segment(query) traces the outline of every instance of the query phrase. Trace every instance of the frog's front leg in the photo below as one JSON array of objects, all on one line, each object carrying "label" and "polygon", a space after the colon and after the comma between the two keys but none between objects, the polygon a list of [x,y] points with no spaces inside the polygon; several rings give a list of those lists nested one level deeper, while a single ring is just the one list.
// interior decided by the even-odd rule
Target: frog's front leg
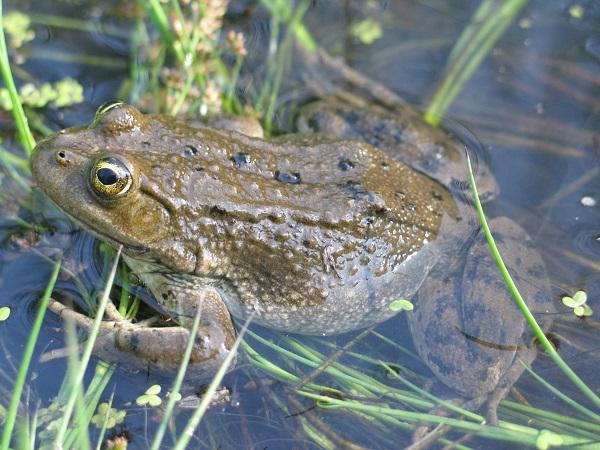
[{"label": "frog's front leg", "polygon": [[[536,352],[532,334],[509,292],[487,246],[483,232],[479,232],[473,243],[463,248],[463,258],[454,261],[449,271],[447,262],[436,267],[422,286],[413,312],[408,316],[412,335],[419,354],[440,381],[466,398],[473,399],[469,405],[475,408],[488,402],[488,419],[492,422],[496,421],[495,407],[523,372],[523,364],[532,363]],[[544,330],[550,326],[549,313],[553,312],[553,306],[548,297],[549,284],[543,262],[527,232],[505,217],[492,220],[490,225],[501,255],[529,308],[536,316]]]},{"label": "frog's front leg", "polygon": [[[147,323],[139,324],[132,323],[120,316],[115,307],[110,303],[107,308],[107,315],[110,319],[101,323],[100,333],[94,345],[94,354],[103,359],[114,363],[126,362],[127,367],[162,373],[173,373],[179,366],[190,337],[190,330],[184,326],[160,327],[150,327]],[[214,374],[223,360],[228,354],[235,339],[235,331],[230,318],[217,293],[200,291],[196,293],[186,293],[188,302],[206,306],[200,312],[201,324],[195,339],[186,376],[191,379],[209,378]],[[61,317],[73,320],[79,327],[89,331],[92,325],[93,320],[56,301],[51,301],[48,308]],[[216,310],[223,314],[215,316],[209,315]],[[185,325],[192,325],[186,321]]]}]

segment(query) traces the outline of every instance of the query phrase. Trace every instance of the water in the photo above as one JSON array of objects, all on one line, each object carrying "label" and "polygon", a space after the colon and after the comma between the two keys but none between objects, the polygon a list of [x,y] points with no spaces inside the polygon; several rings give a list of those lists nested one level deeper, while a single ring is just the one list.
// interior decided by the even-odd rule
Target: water
[{"label": "water", "polygon": [[[591,308],[600,312],[598,205],[584,206],[583,197],[600,198],[598,133],[600,112],[597,24],[600,17],[598,3],[588,1],[582,19],[570,17],[567,2],[532,2],[504,35],[449,110],[449,120],[467,128],[483,147],[483,155],[500,184],[501,196],[485,208],[488,216],[507,216],[516,220],[534,237],[549,270],[553,286],[552,299],[560,310],[556,338],[569,337],[560,344],[561,353],[576,371],[597,390],[598,330],[560,306],[560,297],[584,288]],[[45,286],[52,267],[40,254],[55,259],[64,252],[65,265],[79,276],[80,285],[75,285],[68,275],[61,276],[56,291],[84,307],[82,289],[91,295],[102,286],[102,258],[93,238],[72,228],[59,214],[45,206],[42,195],[34,195],[34,214],[18,207],[17,201],[32,201],[5,178],[3,188],[0,255],[0,300],[13,311],[9,320],[0,325],[0,340],[4,357],[0,370],[7,384],[0,389],[0,398],[7,398],[35,313],[36,301]],[[360,16],[347,2],[317,2],[307,12],[306,23],[322,46],[344,55],[354,67],[395,90],[414,105],[426,105],[442,72],[448,53],[478,2],[376,2],[371,14],[383,23],[383,37],[367,47],[344,35],[349,19]],[[311,426],[339,446],[345,445],[337,436],[368,448],[391,448],[409,440],[409,434],[388,423],[384,428],[339,409],[313,409],[314,403],[294,393],[293,387],[260,373],[244,358],[223,382],[232,392],[232,402],[212,408],[194,437],[192,448],[319,448],[302,429]],[[24,67],[36,81],[53,81],[67,75],[76,78],[84,87],[85,103],[60,111],[45,111],[46,122],[54,129],[90,122],[98,105],[111,100],[128,73],[128,39],[103,32],[108,25],[127,31],[127,20],[115,18],[124,9],[120,2],[96,5],[92,2],[66,2],[48,7],[46,2],[11,2],[5,7],[82,18],[95,25],[93,32],[66,31],[58,27],[36,25],[37,38],[27,47],[30,54]],[[153,374],[132,373],[120,368],[113,376],[102,399],[114,392],[113,405],[128,412],[125,422],[116,431],[126,430],[131,439],[130,448],[146,448],[154,433],[159,413],[132,403],[152,382],[159,381],[165,388],[170,382]],[[29,399],[22,408],[46,407],[59,391],[66,364],[63,358],[40,362],[40,356],[65,346],[60,321],[49,312],[42,329],[28,383]],[[371,334],[347,349],[410,367],[424,377],[430,376],[422,364]],[[267,15],[259,9],[256,17],[243,25],[251,54],[263,54],[268,27]],[[573,414],[526,375],[517,384],[534,405]],[[577,398],[581,397],[544,355],[536,361],[535,368],[551,382]],[[394,388],[400,385],[388,378],[380,365],[361,362],[346,353],[339,360]],[[377,332],[412,349],[401,315],[377,327]],[[297,338],[330,356],[333,352],[327,345],[346,346],[357,333],[325,339]],[[249,343],[288,370],[310,373],[311,369],[285,359],[250,338]],[[30,223],[51,223],[57,232],[35,232],[17,227],[11,218],[17,212]],[[81,58],[65,59],[64,55],[91,55],[109,58],[112,65],[83,63]],[[260,334],[284,345],[286,336],[256,327]],[[176,425],[181,429],[190,412],[182,411]],[[334,384],[330,377],[319,376],[316,382]],[[490,445],[485,441],[470,441],[475,448]],[[2,115],[3,127],[11,121]]]}]

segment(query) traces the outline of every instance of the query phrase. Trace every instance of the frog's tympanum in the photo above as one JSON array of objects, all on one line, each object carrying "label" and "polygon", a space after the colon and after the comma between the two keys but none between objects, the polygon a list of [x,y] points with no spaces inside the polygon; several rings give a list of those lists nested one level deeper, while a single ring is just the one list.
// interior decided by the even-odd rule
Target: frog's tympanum
[{"label": "frog's tympanum", "polygon": [[[472,215],[462,196],[466,174],[462,147],[442,130],[429,128],[415,113],[395,121],[392,113],[351,110],[331,102],[310,108],[304,122],[322,133],[289,135],[269,140],[248,136],[233,129],[219,129],[159,115],[146,115],[123,103],[102,110],[90,126],[65,130],[39,143],[32,157],[32,170],[37,185],[66,213],[103,241],[123,248],[127,263],[152,292],[160,309],[173,318],[179,327],[146,328],[146,334],[114,333],[103,357],[110,357],[108,349],[127,351],[152,367],[163,368],[177,365],[195,314],[201,308],[201,327],[192,358],[192,369],[199,373],[223,360],[236,335],[230,316],[245,318],[252,313],[256,322],[283,331],[308,334],[335,334],[368,326],[394,316],[390,303],[399,298],[412,299],[416,310],[407,314],[416,347],[424,360],[445,384],[470,397],[487,394],[503,383],[523,345],[524,324],[494,272]],[[505,256],[522,275],[544,285],[544,267],[523,230],[504,218],[491,225],[498,234],[505,228],[512,238],[502,241]],[[438,156],[435,162],[416,156],[422,150]],[[531,300],[540,298],[538,290],[532,289]],[[344,137],[335,137],[336,126]]]}]

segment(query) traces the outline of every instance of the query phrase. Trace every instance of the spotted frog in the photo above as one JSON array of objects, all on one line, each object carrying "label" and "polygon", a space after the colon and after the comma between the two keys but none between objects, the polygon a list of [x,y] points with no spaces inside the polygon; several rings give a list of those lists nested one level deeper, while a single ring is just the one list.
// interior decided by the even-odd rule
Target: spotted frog
[{"label": "spotted frog", "polygon": [[[178,364],[194,318],[200,309],[201,329],[196,339],[190,369],[198,377],[211,372],[228,353],[236,336],[231,316],[244,319],[251,315],[254,321],[271,328],[293,333],[327,335],[363,328],[395,316],[393,302],[399,298],[412,299],[416,309],[406,315],[418,352],[442,381],[466,396],[483,395],[495,389],[510,371],[526,330],[519,312],[505,296],[479,236],[479,227],[465,197],[467,184],[464,146],[446,132],[426,125],[415,110],[404,104],[397,108],[357,105],[334,98],[309,105],[299,122],[306,132],[267,139],[253,136],[237,123],[221,122],[218,128],[161,115],[144,115],[132,106],[120,103],[100,110],[92,125],[64,130],[38,144],[30,162],[37,186],[66,213],[101,240],[124,249],[125,261],[152,292],[157,307],[174,320],[178,326],[162,328],[119,326],[125,320],[112,313],[112,327],[103,327],[98,352],[109,360],[116,351],[131,355],[130,362],[162,371]],[[544,265],[523,230],[505,218],[491,224],[496,233],[508,230],[511,237],[501,242],[503,252],[523,277],[535,277],[537,284],[533,302],[543,298]],[[497,186],[482,164],[478,172],[484,196],[493,197]],[[55,312],[75,314],[71,309],[54,304]],[[474,312],[477,325],[464,321]],[[493,346],[477,345],[485,340]]]}]

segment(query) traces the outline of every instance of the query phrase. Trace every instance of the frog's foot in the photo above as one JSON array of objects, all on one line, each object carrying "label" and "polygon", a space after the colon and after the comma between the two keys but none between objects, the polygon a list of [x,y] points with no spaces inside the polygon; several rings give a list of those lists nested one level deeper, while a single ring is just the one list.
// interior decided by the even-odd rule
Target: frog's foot
[{"label": "frog's foot", "polygon": [[[417,424],[412,434],[411,441],[411,445],[407,447],[407,449],[414,450],[420,450],[428,448],[450,430],[450,426],[442,423],[435,425],[428,422],[422,422]],[[428,415],[447,417],[449,412],[446,408],[440,405],[427,412]],[[460,398],[456,398],[454,399],[446,399],[446,403],[459,404],[464,403],[464,399]],[[430,380],[424,388],[429,391],[434,380]]]},{"label": "frog's foot", "polygon": [[[461,397],[449,399],[445,399],[445,402],[455,404],[468,411],[476,411],[480,409],[482,405],[487,404],[487,408],[486,423],[494,426],[498,425],[497,414],[497,407],[499,403],[506,395],[506,391],[499,390],[496,396],[495,391],[490,395],[483,395],[467,400]],[[446,424],[441,423],[436,425],[428,422],[424,422],[417,425],[411,437],[411,445],[405,448],[408,450],[423,450],[430,447],[451,430],[451,426]],[[450,412],[445,406],[441,405],[429,410],[427,414],[444,417],[448,417]],[[454,443],[463,443],[470,438],[470,435],[466,435]]]},{"label": "frog's foot", "polygon": [[[467,410],[472,411],[478,410],[485,404],[486,420],[486,424],[492,426],[498,426],[498,421],[497,410],[500,402],[507,396],[509,391],[520,377],[526,366],[528,366],[535,360],[537,353],[537,349],[533,346],[527,353],[520,356],[506,372],[496,387],[491,393],[479,396],[466,401],[462,398],[455,398],[446,400],[446,402],[456,404]],[[445,424],[439,424],[433,428],[431,423],[424,423],[417,425],[412,435],[412,444],[406,450],[422,450],[428,448],[450,431],[451,427]],[[444,406],[438,406],[427,413],[431,415],[447,416],[449,411]]]},{"label": "frog's foot", "polygon": [[[172,327],[149,327],[155,319],[135,324],[122,317],[112,303],[108,302],[106,314],[109,320],[101,322],[99,334],[94,344],[94,354],[105,360],[116,363],[122,363],[129,368],[161,373],[173,373],[179,366],[190,336],[189,329],[180,326]],[[188,366],[187,377],[195,379],[213,376],[231,347],[230,341],[219,328],[203,324],[198,331]],[[51,298],[48,308],[63,319],[71,320],[79,327],[89,332],[93,323],[92,319]]]}]

